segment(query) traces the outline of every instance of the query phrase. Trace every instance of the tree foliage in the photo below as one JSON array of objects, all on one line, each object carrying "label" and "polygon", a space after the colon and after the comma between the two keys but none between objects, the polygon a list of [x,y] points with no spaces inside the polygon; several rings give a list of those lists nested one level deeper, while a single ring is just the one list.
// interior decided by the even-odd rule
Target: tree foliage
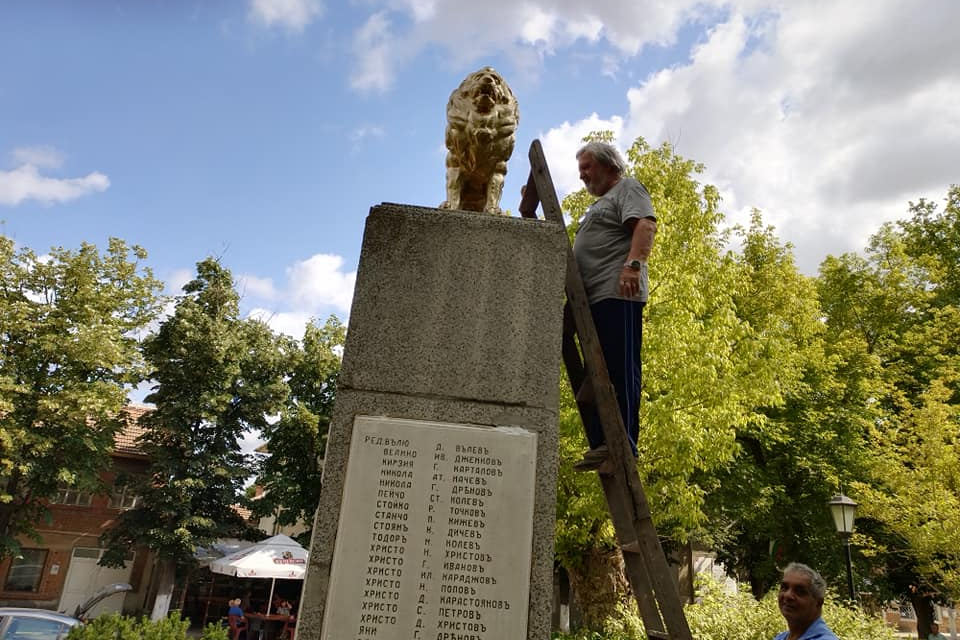
[{"label": "tree foliage", "polygon": [[222,538],[246,536],[251,533],[235,506],[243,502],[243,485],[253,472],[250,458],[241,451],[240,438],[248,431],[268,428],[268,416],[276,414],[288,390],[283,378],[285,359],[278,340],[261,321],[239,318],[238,297],[229,271],[211,258],[197,264],[197,277],[185,286],[173,313],[144,344],[144,352],[155,386],[146,400],[157,407],[141,420],[147,430],[138,443],[150,459],[149,475],[134,482],[142,501],[137,507],[123,512],[103,539],[109,546],[106,562],[121,563],[124,552],[135,544],[150,548],[166,563],[162,590],[171,585],[173,565],[191,561],[196,548]]},{"label": "tree foliage", "polygon": [[143,249],[112,238],[103,254],[93,244],[84,244],[77,250],[55,248],[42,257],[27,248],[17,249],[11,239],[0,236],[0,340],[3,344],[0,359],[0,558],[18,554],[20,534],[37,538],[36,527],[48,516],[47,501],[56,495],[58,486],[66,485],[89,491],[98,490],[100,473],[109,466],[114,434],[122,427],[119,417],[129,385],[138,383],[143,369],[136,338],[156,312],[160,284],[141,263],[147,257]]},{"label": "tree foliage", "polygon": [[326,440],[336,392],[336,383],[346,331],[344,325],[333,315],[322,326],[312,322],[307,325],[302,342],[288,344],[289,392],[279,420],[264,429],[263,436],[268,442],[269,451],[260,464],[257,481],[265,491],[254,504],[254,513],[261,516],[275,515],[277,524],[284,526],[305,523],[309,529],[299,536],[301,543],[308,543],[314,515],[320,498],[322,471],[320,462],[326,447]]},{"label": "tree foliage", "polygon": [[960,297],[957,242],[960,238],[960,189],[951,187],[942,211],[926,199],[910,205],[910,218],[886,225],[872,237],[864,258],[845,257],[825,264],[824,283],[851,282],[834,299],[829,320],[877,363],[879,386],[874,401],[880,413],[869,427],[868,469],[851,488],[861,504],[862,526],[855,540],[871,570],[867,578],[885,592],[909,596],[917,609],[920,631],[927,632],[931,602],[955,600],[960,596],[960,541],[953,524],[960,516],[960,458],[956,449],[960,438]]},{"label": "tree foliage", "polygon": [[722,471],[704,475],[702,481],[709,488],[707,501],[711,524],[702,532],[701,542],[717,552],[718,558],[741,579],[749,582],[758,598],[776,583],[785,560],[801,560],[820,568],[827,576],[840,571],[835,534],[825,504],[841,482],[855,476],[863,448],[863,433],[868,420],[864,412],[872,387],[862,381],[863,371],[849,365],[848,354],[834,350],[827,342],[814,280],[797,272],[789,245],[781,245],[771,228],[764,228],[756,212],[749,229],[740,231],[742,249],[736,258],[742,285],[736,298],[737,313],[761,348],[762,358],[779,365],[768,382],[778,390],[778,401],[755,407],[762,417],[738,430],[736,455]]}]

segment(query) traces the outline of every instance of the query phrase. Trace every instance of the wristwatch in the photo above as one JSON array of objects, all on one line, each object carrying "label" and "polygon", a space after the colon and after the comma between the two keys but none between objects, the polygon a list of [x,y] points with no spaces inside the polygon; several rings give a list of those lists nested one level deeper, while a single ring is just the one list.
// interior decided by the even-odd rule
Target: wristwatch
[{"label": "wristwatch", "polygon": [[634,259],[624,263],[623,267],[627,267],[637,271],[641,270],[642,266],[645,264],[644,261],[638,259]]}]

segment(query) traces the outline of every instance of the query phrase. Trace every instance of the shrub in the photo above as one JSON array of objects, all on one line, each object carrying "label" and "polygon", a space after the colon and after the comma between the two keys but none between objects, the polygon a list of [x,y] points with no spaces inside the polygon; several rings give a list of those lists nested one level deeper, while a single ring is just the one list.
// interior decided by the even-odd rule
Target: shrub
[{"label": "shrub", "polygon": [[[163,619],[154,622],[145,616],[139,618],[123,616],[117,614],[103,615],[84,625],[74,627],[65,640],[186,640],[190,620],[183,620],[177,612]],[[202,632],[201,640],[228,640],[227,630],[220,625],[210,624]]]},{"label": "shrub", "polygon": [[[695,640],[771,640],[787,627],[778,609],[776,590],[772,591],[758,602],[748,591],[742,589],[736,594],[727,592],[720,583],[711,577],[703,575],[698,577],[698,592],[700,596],[698,603],[685,607],[685,614]],[[896,634],[878,618],[870,616],[858,608],[842,604],[828,594],[823,610],[824,619],[837,636],[846,640],[895,640]],[[581,631],[572,635],[554,634],[555,640],[647,640],[642,623],[633,609],[620,611],[617,619],[608,620],[602,633]]]}]

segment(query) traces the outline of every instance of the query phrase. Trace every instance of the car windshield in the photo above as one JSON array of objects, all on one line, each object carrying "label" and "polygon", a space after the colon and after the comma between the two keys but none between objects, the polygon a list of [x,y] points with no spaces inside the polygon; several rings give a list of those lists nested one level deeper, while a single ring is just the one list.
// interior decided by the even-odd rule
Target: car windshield
[{"label": "car windshield", "polygon": [[57,621],[25,617],[9,616],[9,624],[0,640],[62,640],[69,632],[67,625]]}]

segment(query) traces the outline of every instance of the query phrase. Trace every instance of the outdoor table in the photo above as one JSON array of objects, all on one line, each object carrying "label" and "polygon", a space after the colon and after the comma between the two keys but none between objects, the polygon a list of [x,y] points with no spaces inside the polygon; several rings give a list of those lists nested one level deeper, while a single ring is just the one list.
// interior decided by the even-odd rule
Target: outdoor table
[{"label": "outdoor table", "polygon": [[[247,634],[252,634],[251,639],[256,637],[262,640],[274,640],[280,636],[285,623],[294,621],[296,617],[292,615],[274,614],[246,613],[245,616],[250,622],[250,627]],[[279,627],[274,635],[270,633],[272,627]]]}]

